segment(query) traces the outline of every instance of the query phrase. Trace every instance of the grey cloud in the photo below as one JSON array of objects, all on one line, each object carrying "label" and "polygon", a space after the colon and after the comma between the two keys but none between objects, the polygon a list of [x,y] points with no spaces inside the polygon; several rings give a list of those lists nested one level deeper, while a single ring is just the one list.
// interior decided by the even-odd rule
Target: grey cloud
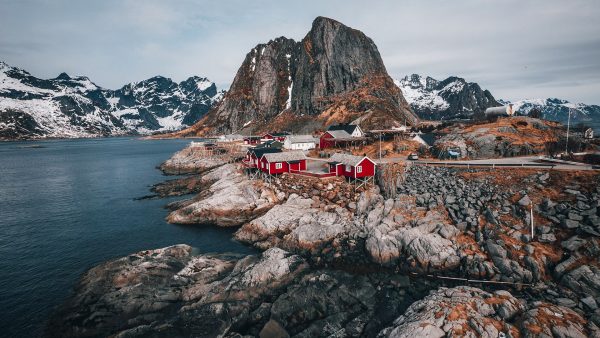
[{"label": "grey cloud", "polygon": [[230,83],[246,53],[256,44],[282,35],[300,40],[308,30],[314,17],[322,15],[334,18],[367,34],[378,46],[390,74],[397,78],[414,72],[439,78],[455,75],[477,82],[500,98],[512,99],[554,96],[589,103],[600,103],[600,25],[598,21],[600,7],[596,0],[498,1],[485,0],[427,1],[373,1],[344,0],[288,2],[272,0],[242,1],[208,1],[108,0],[100,2],[65,0],[0,0],[0,58],[11,64],[24,68],[41,77],[53,77],[62,71],[87,75],[101,85],[111,88],[159,74],[170,77],[178,81],[195,74],[208,77],[220,85]]}]

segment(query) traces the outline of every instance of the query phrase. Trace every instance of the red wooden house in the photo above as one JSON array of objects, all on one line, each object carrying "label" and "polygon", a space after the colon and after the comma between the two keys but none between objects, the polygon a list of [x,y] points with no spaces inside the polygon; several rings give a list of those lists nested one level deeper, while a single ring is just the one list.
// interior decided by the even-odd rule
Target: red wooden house
[{"label": "red wooden house", "polygon": [[286,133],[267,133],[261,136],[261,138],[264,140],[276,140],[280,142],[284,142],[286,137],[290,134]]},{"label": "red wooden house", "polygon": [[375,174],[375,162],[365,156],[359,156],[337,153],[332,155],[329,161],[329,169],[330,173],[334,173],[338,176],[343,176],[348,178],[359,179],[372,178]]},{"label": "red wooden house", "polygon": [[281,149],[275,148],[249,148],[243,160],[243,164],[250,168],[258,168],[259,160],[264,154],[271,153],[276,153],[281,152]]},{"label": "red wooden house", "polygon": [[261,142],[261,137],[257,136],[248,136],[243,139],[244,143],[244,144],[253,145],[260,144]]},{"label": "red wooden house", "polygon": [[264,172],[272,175],[275,174],[279,174],[292,171],[301,171],[306,170],[306,155],[301,151],[288,151],[290,152],[267,153],[260,158],[259,165],[259,169]]}]

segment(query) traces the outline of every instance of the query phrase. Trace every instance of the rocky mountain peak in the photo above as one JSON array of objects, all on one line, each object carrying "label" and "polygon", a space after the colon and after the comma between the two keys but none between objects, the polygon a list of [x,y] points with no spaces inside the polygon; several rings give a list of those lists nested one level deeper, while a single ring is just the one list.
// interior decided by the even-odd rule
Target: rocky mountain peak
[{"label": "rocky mountain peak", "polygon": [[300,131],[308,132],[315,129],[321,129],[330,124],[342,122],[357,122],[364,123],[363,127],[377,124],[388,127],[407,121],[413,125],[417,119],[388,74],[375,43],[366,35],[335,20],[318,16],[312,23],[312,28],[300,43],[282,36],[263,44],[259,44],[247,54],[221,104],[210,112],[202,121],[182,134],[187,135],[195,134],[200,135],[220,133],[239,132],[243,129],[257,131],[261,129]]},{"label": "rocky mountain peak", "polygon": [[62,72],[54,79],[59,80],[71,80],[71,78],[67,73],[63,72]]}]

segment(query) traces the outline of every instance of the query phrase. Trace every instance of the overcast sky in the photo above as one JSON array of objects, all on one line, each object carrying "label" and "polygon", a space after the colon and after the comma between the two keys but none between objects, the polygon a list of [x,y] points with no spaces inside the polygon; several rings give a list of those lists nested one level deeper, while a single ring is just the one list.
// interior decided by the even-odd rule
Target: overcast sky
[{"label": "overcast sky", "polygon": [[46,78],[54,77],[64,71],[72,75],[87,75],[100,86],[115,89],[129,82],[141,80],[159,74],[180,81],[192,75],[205,76],[225,88],[229,86],[246,53],[257,44],[279,36],[302,39],[316,16],[327,16],[364,32],[375,41],[391,76],[396,79],[412,73],[428,75],[441,80],[453,74],[480,84],[498,98],[511,99],[557,97],[577,102],[600,104],[600,0],[492,1],[488,0],[418,1],[280,1],[219,1],[183,0],[179,1],[129,0],[80,1],[52,0],[0,0],[0,60],[24,69],[36,76]]}]

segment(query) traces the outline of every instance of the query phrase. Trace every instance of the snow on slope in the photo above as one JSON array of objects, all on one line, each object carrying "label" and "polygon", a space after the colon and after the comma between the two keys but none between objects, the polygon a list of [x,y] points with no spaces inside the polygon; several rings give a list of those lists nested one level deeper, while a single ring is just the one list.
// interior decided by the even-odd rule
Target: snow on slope
[{"label": "snow on slope", "polygon": [[402,80],[395,80],[396,85],[401,89],[404,96],[415,112],[420,117],[424,119],[440,120],[463,119],[471,118],[476,114],[482,113],[488,107],[499,105],[489,91],[481,89],[477,83],[468,83],[464,79],[456,77],[450,77],[442,81],[439,81],[430,77],[423,77],[417,74],[404,77]]},{"label": "snow on slope", "polygon": [[533,109],[538,109],[544,119],[566,123],[568,119],[569,110],[571,114],[571,122],[575,124],[583,123],[591,126],[600,132],[600,106],[596,105],[589,105],[581,103],[572,103],[566,100],[555,98],[550,98],[546,99],[527,99],[510,102],[506,100],[498,100],[504,104],[512,103],[517,113],[524,115],[529,115]]},{"label": "snow on slope", "polygon": [[115,91],[101,88],[85,76],[71,77],[64,73],[53,79],[39,79],[25,71],[0,62],[0,139],[55,137],[86,137],[131,134],[147,134],[158,131],[177,130],[194,123],[219,101],[223,94],[217,91],[215,84],[205,78],[191,77],[180,83],[175,83],[170,79],[159,76],[146,80],[129,84]]}]

